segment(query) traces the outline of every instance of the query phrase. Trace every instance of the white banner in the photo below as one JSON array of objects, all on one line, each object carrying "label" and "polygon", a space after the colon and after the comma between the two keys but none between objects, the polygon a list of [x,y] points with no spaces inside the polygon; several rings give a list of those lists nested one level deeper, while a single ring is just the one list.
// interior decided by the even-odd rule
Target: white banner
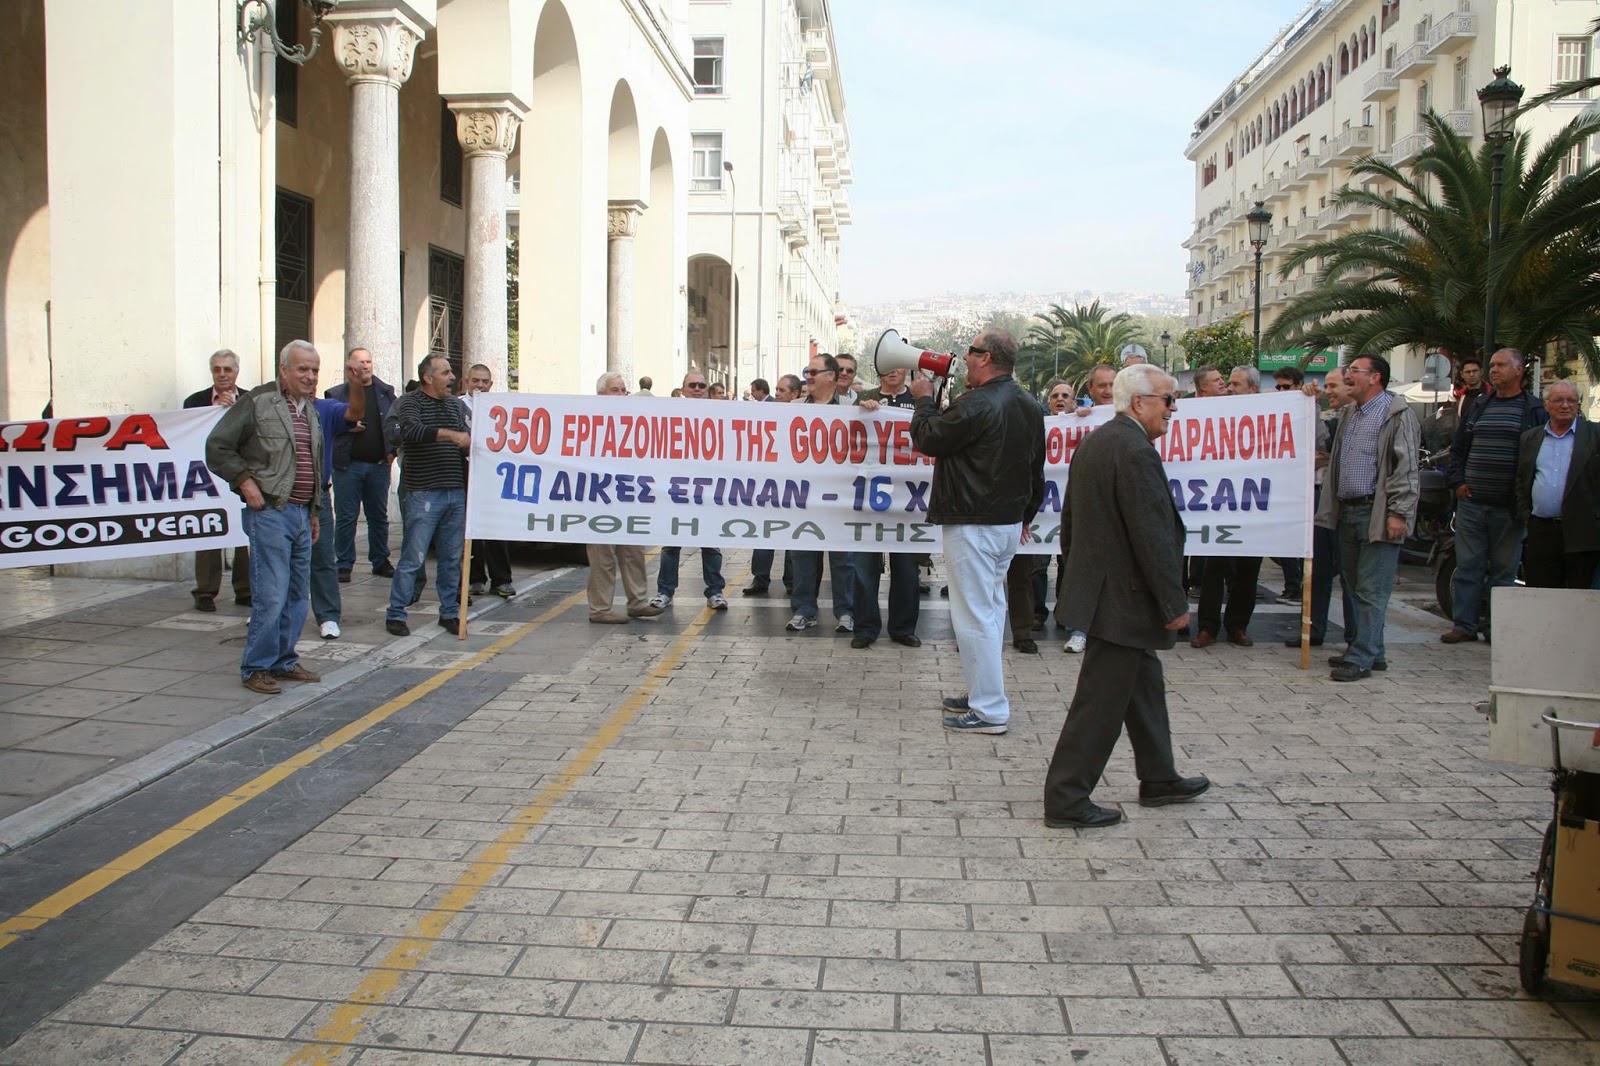
[{"label": "white banner", "polygon": [[[942,548],[938,528],[925,522],[933,461],[911,447],[909,410],[696,400],[481,394],[475,398],[466,534],[473,539],[791,549],[937,552]],[[1188,528],[1191,555],[1307,557],[1311,550],[1315,406],[1299,392],[1181,401],[1167,436],[1158,441],[1173,495]],[[1047,417],[1046,499],[1022,550],[1043,555],[1058,552],[1060,507],[1074,449],[1088,433],[1111,417],[1109,407],[1088,414]]]},{"label": "white banner", "polygon": [[239,519],[243,505],[235,493],[205,467],[205,437],[225,409],[210,407],[191,410],[0,423],[0,568],[149,556],[247,544]]}]

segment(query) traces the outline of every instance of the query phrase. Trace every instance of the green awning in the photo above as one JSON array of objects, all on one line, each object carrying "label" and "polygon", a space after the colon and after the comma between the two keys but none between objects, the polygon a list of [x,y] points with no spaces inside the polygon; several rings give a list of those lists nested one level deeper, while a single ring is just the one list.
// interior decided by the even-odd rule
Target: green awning
[{"label": "green awning", "polygon": [[[1307,347],[1298,347],[1276,351],[1262,351],[1259,362],[1259,369],[1265,373],[1291,366],[1300,367],[1303,361],[1311,350]],[[1338,367],[1338,352],[1331,350],[1323,350],[1315,353],[1307,364],[1302,367],[1305,371],[1324,373]]]}]

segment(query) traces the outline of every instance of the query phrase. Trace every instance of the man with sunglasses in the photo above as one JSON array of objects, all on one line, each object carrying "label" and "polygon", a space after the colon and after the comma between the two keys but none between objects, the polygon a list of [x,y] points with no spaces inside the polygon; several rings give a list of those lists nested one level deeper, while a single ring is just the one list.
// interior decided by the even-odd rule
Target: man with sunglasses
[{"label": "man with sunglasses", "polygon": [[1006,616],[1005,577],[1026,528],[1042,506],[1044,492],[1045,418],[1039,403],[1013,380],[1017,342],[1007,333],[995,329],[980,334],[966,352],[967,388],[943,413],[937,409],[932,381],[919,374],[909,384],[916,403],[909,432],[917,449],[935,460],[926,520],[942,527],[951,613],[967,688],[966,696],[944,698],[945,727],[958,732],[996,735],[1006,733],[1011,708],[1003,685],[1002,654]]},{"label": "man with sunglasses", "polygon": [[1154,365],[1139,363],[1117,373],[1113,390],[1114,416],[1077,447],[1062,511],[1062,541],[1070,546],[1068,583],[1075,592],[1067,611],[1068,624],[1089,634],[1076,689],[1048,770],[1044,794],[1045,823],[1049,828],[1097,828],[1121,822],[1121,810],[1095,805],[1090,798],[1125,726],[1133,749],[1141,806],[1154,807],[1193,800],[1210,788],[1206,777],[1180,777],[1174,763],[1163,670],[1157,651],[1171,649],[1190,618],[1181,574],[1186,529],[1173,501],[1155,441],[1167,432],[1176,404],[1176,381]]},{"label": "man with sunglasses", "polygon": [[[718,548],[701,546],[700,553],[706,605],[713,610],[726,610],[728,606],[724,593],[725,581],[722,572],[722,551]],[[649,600],[648,606],[663,610],[671,605],[679,580],[681,548],[676,546],[662,547],[658,568],[657,594]],[[708,381],[701,371],[691,368],[684,377],[681,387],[683,398],[708,400]]]},{"label": "man with sunglasses", "polygon": [[[796,550],[786,552],[786,564],[792,563],[793,577],[790,599],[793,614],[786,626],[789,631],[800,632],[818,625],[817,614],[824,552]],[[854,590],[854,572],[848,552],[826,552],[833,597],[833,613],[836,619],[836,632],[852,633],[854,629],[852,602]],[[841,402],[838,396],[839,363],[827,352],[812,356],[806,371],[807,395],[803,403],[837,405]],[[769,557],[766,563],[769,575],[771,562]]]}]

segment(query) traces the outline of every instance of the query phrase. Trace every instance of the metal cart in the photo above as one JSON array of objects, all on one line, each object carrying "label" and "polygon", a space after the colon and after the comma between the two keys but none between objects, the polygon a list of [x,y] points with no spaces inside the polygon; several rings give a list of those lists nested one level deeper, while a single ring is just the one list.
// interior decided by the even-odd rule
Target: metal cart
[{"label": "metal cart", "polygon": [[1595,778],[1595,775],[1564,768],[1561,759],[1562,730],[1600,735],[1600,723],[1559,718],[1552,710],[1541,714],[1541,720],[1550,730],[1552,751],[1554,808],[1551,821],[1544,834],[1535,880],[1534,900],[1525,913],[1519,956],[1519,975],[1522,986],[1530,995],[1539,995],[1545,990],[1551,947],[1551,917],[1566,919],[1600,927],[1600,918],[1556,910],[1553,905],[1557,850],[1557,827],[1563,817],[1562,810],[1569,786],[1578,778]]}]

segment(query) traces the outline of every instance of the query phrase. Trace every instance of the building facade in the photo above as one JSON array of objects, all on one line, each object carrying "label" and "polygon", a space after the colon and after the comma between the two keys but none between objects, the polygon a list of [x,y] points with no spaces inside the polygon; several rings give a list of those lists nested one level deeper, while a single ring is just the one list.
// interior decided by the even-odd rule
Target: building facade
[{"label": "building facade", "polygon": [[[1374,222],[1364,205],[1334,206],[1337,193],[1351,182],[1350,167],[1371,154],[1403,167],[1430,143],[1422,115],[1435,110],[1456,130],[1480,144],[1483,130],[1476,90],[1492,81],[1494,67],[1510,63],[1513,77],[1534,95],[1555,82],[1589,76],[1595,66],[1595,4],[1553,0],[1317,0],[1304,8],[1199,119],[1185,155],[1195,164],[1195,227],[1183,244],[1190,252],[1187,294],[1191,327],[1254,311],[1254,260],[1245,215],[1260,200],[1273,215],[1271,237],[1262,254],[1262,328],[1292,299],[1316,283],[1314,266],[1283,280],[1278,267],[1295,249]],[[1519,128],[1540,144],[1589,105],[1589,100],[1575,99],[1545,106],[1519,119]],[[1396,381],[1419,380],[1425,351],[1391,351]],[[1591,145],[1567,163],[1575,169],[1593,164]]]},{"label": "building facade", "polygon": [[837,352],[842,318],[839,286],[840,230],[851,221],[848,187],[853,179],[844,92],[827,0],[690,0],[687,8],[696,90],[689,117],[692,160],[689,176],[688,348],[690,362],[737,391],[751,380],[800,371],[813,351]]}]

